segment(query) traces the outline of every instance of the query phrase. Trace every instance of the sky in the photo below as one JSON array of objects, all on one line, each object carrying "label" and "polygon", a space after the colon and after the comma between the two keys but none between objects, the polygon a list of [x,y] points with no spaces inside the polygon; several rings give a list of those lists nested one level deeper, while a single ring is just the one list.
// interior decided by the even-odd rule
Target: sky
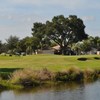
[{"label": "sky", "polygon": [[44,23],[48,20],[50,20],[55,16],[59,15],[63,15],[66,17],[68,17],[70,15],[77,15],[77,17],[82,19],[83,20],[86,27],[85,30],[86,33],[91,36],[100,36],[100,0],[0,0],[0,40],[4,42],[5,42],[7,38],[9,38],[10,35],[19,37],[20,39],[25,37],[28,36],[32,36],[31,33],[32,33],[31,28],[33,27],[33,23],[37,22],[41,22]]}]

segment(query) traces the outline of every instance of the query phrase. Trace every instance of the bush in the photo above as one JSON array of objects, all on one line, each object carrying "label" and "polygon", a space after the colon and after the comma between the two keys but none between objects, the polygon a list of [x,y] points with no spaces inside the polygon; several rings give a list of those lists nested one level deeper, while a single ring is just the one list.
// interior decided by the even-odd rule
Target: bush
[{"label": "bush", "polygon": [[48,70],[45,68],[39,71],[35,71],[35,78],[38,80],[43,81],[47,81],[52,79],[52,77],[53,73],[52,73]]},{"label": "bush", "polygon": [[34,71],[31,69],[24,69],[22,70],[18,70],[14,72],[13,73],[10,78],[11,79],[11,83],[16,84],[23,85],[24,87],[28,87],[38,85],[38,81],[37,83],[34,79]]},{"label": "bush", "polygon": [[12,83],[15,84],[19,84],[24,86],[24,87],[28,86],[26,87],[35,86],[41,84],[42,84],[43,81],[51,80],[51,72],[46,69],[40,70],[42,71],[36,71],[35,69],[35,71],[32,69],[22,69],[24,70],[19,70],[14,72],[11,76],[11,78],[10,78]]},{"label": "bush", "polygon": [[99,75],[98,71],[91,69],[88,69],[84,70],[84,79],[88,81],[89,80],[96,80],[97,79]]},{"label": "bush", "polygon": [[73,81],[77,82],[81,81],[96,80],[100,74],[100,71],[91,69],[87,69],[83,71],[76,67],[72,67],[64,71],[54,72],[52,72],[48,70],[45,68],[41,70],[37,70],[29,69],[18,70],[12,73],[11,78],[10,76],[11,83],[15,84],[16,85],[21,85],[25,87],[32,87],[40,85],[46,83],[48,83],[48,81],[51,82],[66,82]]},{"label": "bush", "polygon": [[84,76],[82,70],[78,69],[80,68],[75,67],[71,67],[71,69],[70,67],[68,71],[69,75],[69,79],[72,81],[79,81],[83,80],[84,77],[82,76]]},{"label": "bush", "polygon": [[54,80],[57,81],[79,81],[83,80],[84,77],[82,76],[84,76],[82,71],[78,68],[74,67],[69,68],[67,71],[61,72],[56,72],[55,75]]},{"label": "bush", "polygon": [[4,80],[8,80],[10,78],[10,74],[12,73],[6,72],[0,72],[0,77]]},{"label": "bush", "polygon": [[56,81],[68,81],[69,80],[68,73],[66,72],[56,72],[54,75],[53,80]]}]

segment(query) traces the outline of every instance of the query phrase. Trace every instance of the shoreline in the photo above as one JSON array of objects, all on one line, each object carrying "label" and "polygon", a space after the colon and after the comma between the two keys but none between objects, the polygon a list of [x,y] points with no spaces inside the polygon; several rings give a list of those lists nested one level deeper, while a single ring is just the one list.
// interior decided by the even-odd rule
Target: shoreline
[{"label": "shoreline", "polygon": [[[82,82],[82,83],[95,81],[99,79],[100,77],[100,70],[88,69],[83,70],[76,67],[73,67],[69,68],[70,69],[64,71],[52,72],[45,68],[41,70],[24,69],[14,71],[13,73],[6,75],[8,79],[3,79],[3,77],[0,77],[0,89],[16,89],[31,88],[47,85],[53,85],[66,83],[73,82]],[[4,72],[3,75],[5,74]]]}]

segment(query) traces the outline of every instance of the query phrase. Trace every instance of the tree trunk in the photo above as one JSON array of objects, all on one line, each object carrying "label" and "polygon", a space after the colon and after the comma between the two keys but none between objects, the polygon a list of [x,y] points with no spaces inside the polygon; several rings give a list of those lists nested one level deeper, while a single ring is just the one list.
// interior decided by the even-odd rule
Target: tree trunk
[{"label": "tree trunk", "polygon": [[61,50],[61,54],[64,55],[66,55],[66,46],[60,46]]}]

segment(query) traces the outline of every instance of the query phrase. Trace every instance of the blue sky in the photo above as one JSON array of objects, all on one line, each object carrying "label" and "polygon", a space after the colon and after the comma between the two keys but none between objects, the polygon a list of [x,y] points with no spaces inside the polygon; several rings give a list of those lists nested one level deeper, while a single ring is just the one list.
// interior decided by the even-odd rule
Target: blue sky
[{"label": "blue sky", "polygon": [[100,36],[100,0],[0,0],[0,40],[4,41],[11,35],[15,35],[21,38],[25,37],[26,36],[31,36],[31,29],[33,25],[34,22],[45,22],[46,20],[50,20],[54,17],[52,16],[60,15],[62,14],[63,15],[66,17],[68,17],[70,15],[76,15],[80,18],[83,19],[85,26],[86,24],[86,30],[85,28],[86,33],[92,36]]}]

